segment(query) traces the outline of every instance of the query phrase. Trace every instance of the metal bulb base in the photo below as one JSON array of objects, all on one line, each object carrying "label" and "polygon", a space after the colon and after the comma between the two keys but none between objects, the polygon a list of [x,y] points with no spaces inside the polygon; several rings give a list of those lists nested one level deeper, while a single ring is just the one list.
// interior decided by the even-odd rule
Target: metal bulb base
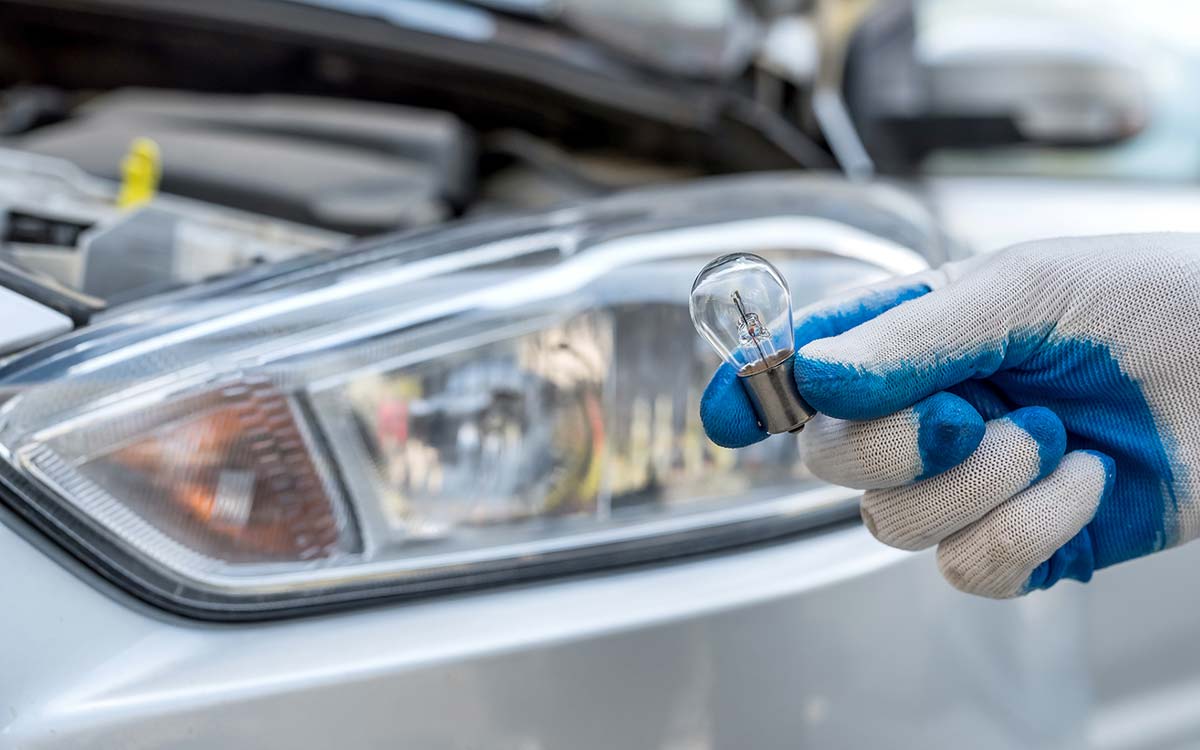
[{"label": "metal bulb base", "polygon": [[739,376],[741,381],[754,406],[760,422],[769,434],[799,431],[817,413],[801,396],[796,385],[793,372],[794,353],[784,359],[763,370]]}]

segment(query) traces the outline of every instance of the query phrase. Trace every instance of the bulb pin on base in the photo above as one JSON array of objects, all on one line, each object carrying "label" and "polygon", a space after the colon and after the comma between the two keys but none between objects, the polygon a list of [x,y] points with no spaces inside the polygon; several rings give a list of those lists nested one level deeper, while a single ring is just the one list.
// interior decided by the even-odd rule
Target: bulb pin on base
[{"label": "bulb pin on base", "polygon": [[786,283],[775,267],[759,256],[747,253],[733,253],[713,260],[700,271],[692,287],[690,302],[691,317],[699,333],[735,370],[754,407],[761,425],[770,434],[799,431],[816,412],[800,395],[793,376],[794,338],[790,293]]}]

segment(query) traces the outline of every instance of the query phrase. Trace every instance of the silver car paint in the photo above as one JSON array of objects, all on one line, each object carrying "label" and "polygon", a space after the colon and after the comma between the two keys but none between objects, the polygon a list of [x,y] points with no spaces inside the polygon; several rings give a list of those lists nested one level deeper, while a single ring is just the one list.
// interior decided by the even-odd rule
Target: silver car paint
[{"label": "silver car paint", "polygon": [[1200,616],[1194,597],[1164,597],[1170,582],[1184,583],[1200,559],[1200,549],[1186,549],[1115,569],[1087,587],[1073,584],[1010,603],[959,595],[938,577],[930,554],[904,554],[880,546],[859,526],[848,526],[785,543],[668,565],[329,616],[262,625],[208,626],[148,616],[52,561],[9,528],[0,528],[4,602],[0,746],[15,748],[411,747],[456,748],[996,747],[1157,747],[1200,736],[1195,704],[1200,656],[1192,647]]}]

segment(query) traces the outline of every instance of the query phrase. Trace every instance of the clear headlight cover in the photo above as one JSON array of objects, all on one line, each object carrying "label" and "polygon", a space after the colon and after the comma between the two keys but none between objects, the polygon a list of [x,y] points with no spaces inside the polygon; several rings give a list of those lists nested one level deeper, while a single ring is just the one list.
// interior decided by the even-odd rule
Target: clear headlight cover
[{"label": "clear headlight cover", "polygon": [[735,249],[765,254],[787,276],[799,305],[838,289],[925,266],[921,256],[880,235],[826,218],[785,213],[700,219],[684,210],[694,195],[603,223],[587,213],[561,212],[542,219],[473,225],[383,243],[309,266],[213,286],[127,309],[80,333],[11,360],[0,371],[0,478],[13,505],[110,576],[142,596],[182,612],[211,617],[259,617],[305,607],[485,584],[710,549],[787,533],[853,511],[853,494],[823,484],[806,475],[793,438],[784,435],[740,451],[721,450],[706,440],[698,419],[699,397],[717,361],[691,327],[686,300],[696,270],[715,255]]}]

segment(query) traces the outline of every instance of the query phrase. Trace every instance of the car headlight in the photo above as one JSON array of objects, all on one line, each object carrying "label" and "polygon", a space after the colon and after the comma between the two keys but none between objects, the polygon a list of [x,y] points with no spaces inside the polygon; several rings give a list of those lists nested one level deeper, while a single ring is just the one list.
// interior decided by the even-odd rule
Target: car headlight
[{"label": "car headlight", "polygon": [[877,233],[798,212],[729,219],[660,212],[560,212],[538,220],[472,225],[385,242],[311,265],[133,307],[72,336],[23,355],[0,369],[0,476],[10,502],[98,568],[140,595],[176,610],[207,617],[257,617],[308,607],[484,584],[709,549],[795,531],[853,508],[853,494],[819,483],[804,472],[793,438],[780,437],[737,452],[709,444],[698,421],[698,399],[717,361],[693,332],[686,307],[695,269],[716,254],[738,248],[768,255],[789,278],[798,302],[926,264],[920,255]]}]

